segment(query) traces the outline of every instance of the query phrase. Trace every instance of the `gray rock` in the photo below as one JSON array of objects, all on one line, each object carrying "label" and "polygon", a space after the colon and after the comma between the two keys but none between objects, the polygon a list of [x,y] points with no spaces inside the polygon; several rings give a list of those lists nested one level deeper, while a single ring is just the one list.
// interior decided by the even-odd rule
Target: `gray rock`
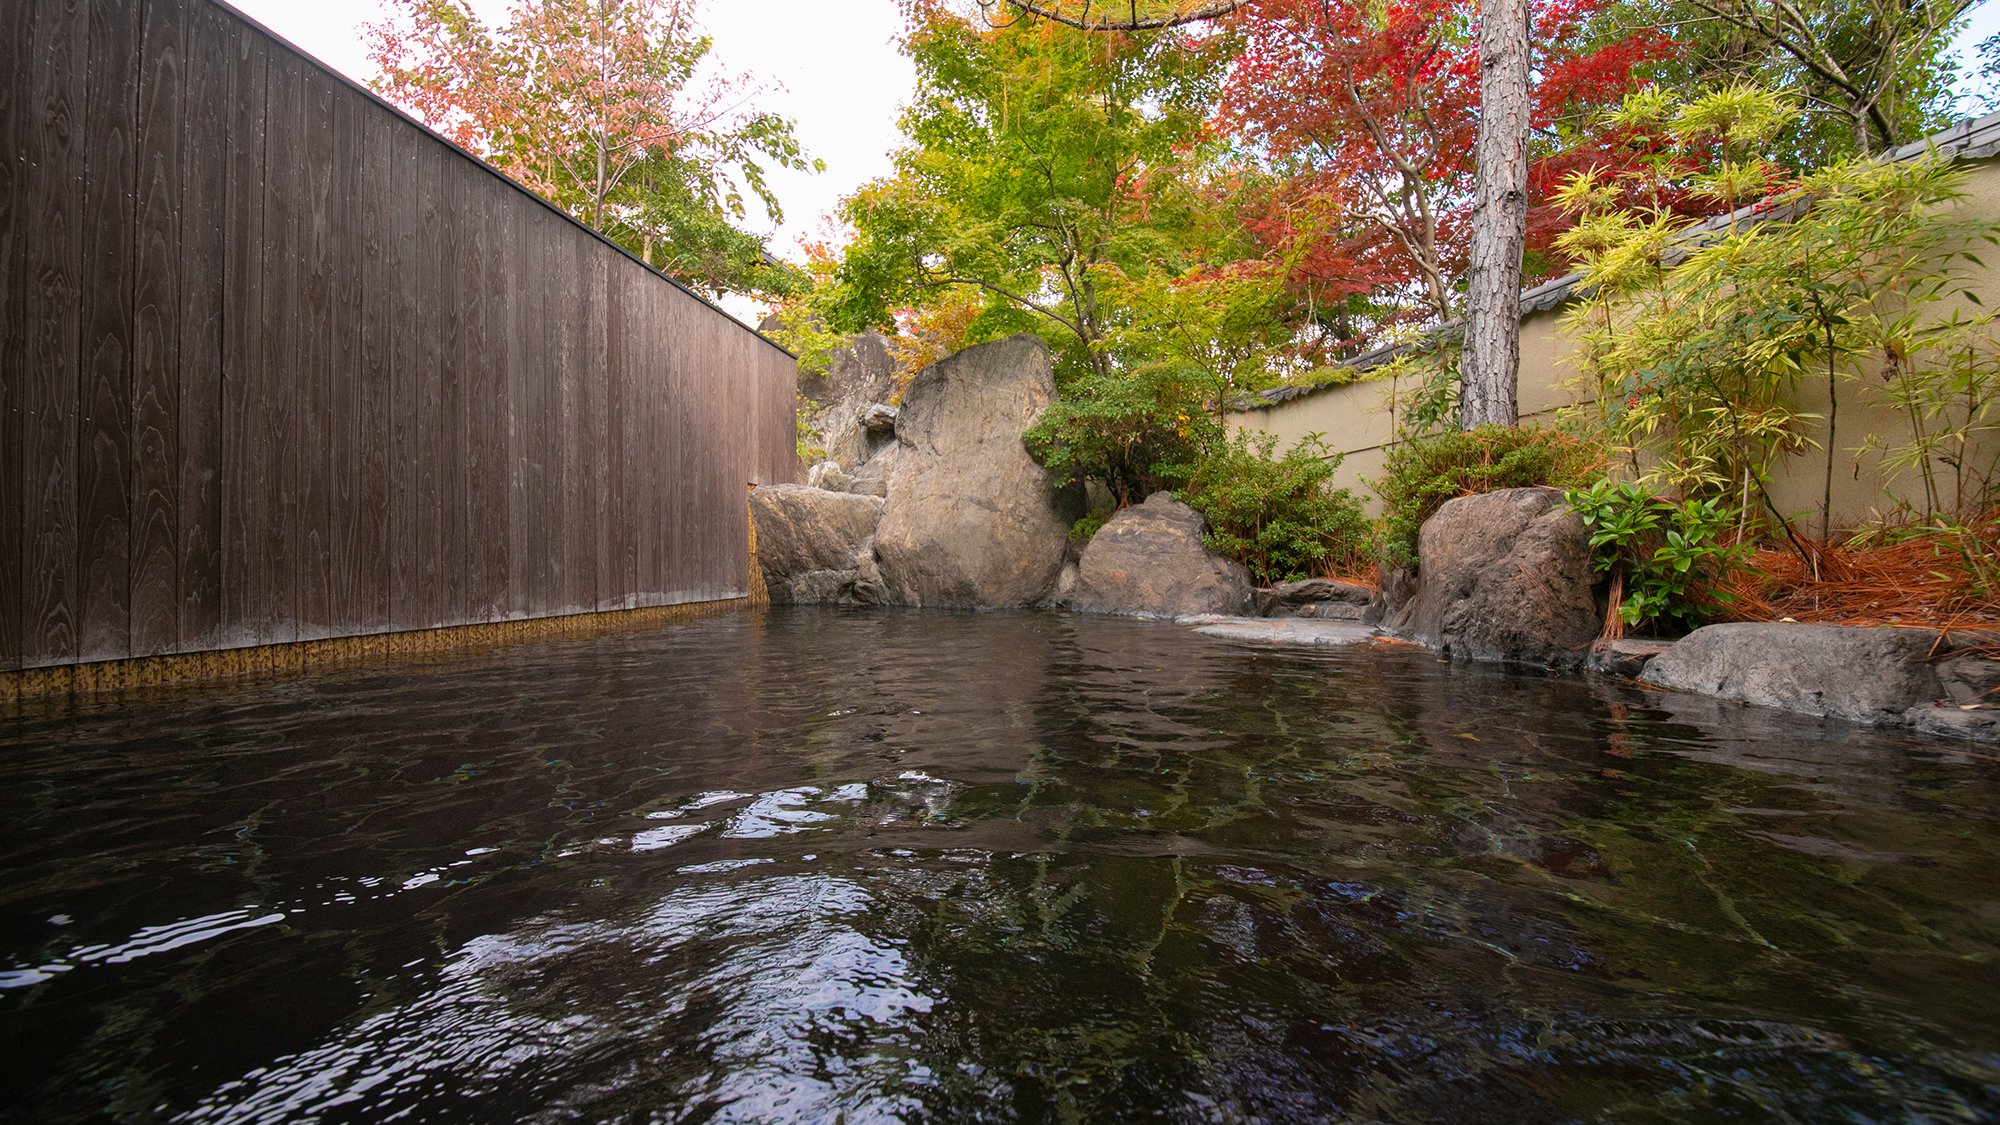
[{"label": "gray rock", "polygon": [[[1388,628],[1459,658],[1518,662],[1573,669],[1584,665],[1589,647],[1601,631],[1602,616],[1592,592],[1595,579],[1585,525],[1564,503],[1562,491],[1551,488],[1516,488],[1449,500],[1421,529],[1419,549],[1420,565],[1416,593],[1384,620]],[[1406,579],[1392,574],[1389,587],[1400,588]]]},{"label": "gray rock", "polygon": [[1971,656],[1939,663],[1937,670],[1947,699],[1957,704],[2000,703],[2000,662]]},{"label": "gray rock", "polygon": [[831,353],[827,372],[801,376],[799,392],[820,406],[807,420],[820,435],[828,458],[843,465],[858,465],[868,459],[870,433],[859,421],[871,406],[893,395],[896,385],[897,363],[889,351],[887,339],[876,332],[867,332],[851,337],[846,345]]},{"label": "gray rock", "polygon": [[1206,614],[1241,615],[1250,611],[1252,589],[1244,566],[1214,554],[1201,541],[1206,522],[1198,512],[1163,490],[1115,514],[1092,538],[1082,553],[1076,586],[1067,603],[1071,609],[1086,612],[1175,617]]},{"label": "gray rock", "polygon": [[839,601],[842,589],[854,583],[884,509],[882,499],[789,484],[759,486],[751,491],[750,507],[757,536],[758,561],[774,604]]},{"label": "gray rock", "polygon": [[823,461],[808,468],[806,486],[833,492],[846,492],[852,490],[853,479],[844,472],[838,462],[830,461]]},{"label": "gray rock", "polygon": [[1869,724],[1901,724],[1912,707],[1934,701],[1942,691],[1934,666],[1925,661],[1938,635],[1928,630],[1829,626],[1782,623],[1727,623],[1701,627],[1647,663],[1640,678],[1650,684],[1820,716],[1832,716]]},{"label": "gray rock", "polygon": [[1268,617],[1320,617],[1345,620],[1359,620],[1363,612],[1376,598],[1376,592],[1362,587],[1317,578],[1254,590],[1256,615]]},{"label": "gray rock", "polygon": [[1047,346],[1033,336],[1019,335],[962,351],[919,372],[904,395],[898,423],[896,465],[887,482],[887,506],[876,534],[875,555],[888,600],[894,604],[948,607],[1023,606],[1043,603],[1055,586],[1072,520],[1059,502],[1052,474],[1029,457],[1021,436],[1047,406],[1055,391]]},{"label": "gray rock", "polygon": [[1967,710],[1955,705],[1931,703],[1918,705],[1905,713],[1905,721],[1917,730],[1924,733],[1987,742],[2000,742],[2000,710],[1982,708]]},{"label": "gray rock", "polygon": [[865,429],[873,431],[894,431],[900,411],[897,407],[878,402],[870,404],[859,417],[859,424]]},{"label": "gray rock", "polygon": [[1671,646],[1672,641],[1638,638],[1605,639],[1592,646],[1588,662],[1589,670],[1630,680],[1638,678],[1647,662]]}]

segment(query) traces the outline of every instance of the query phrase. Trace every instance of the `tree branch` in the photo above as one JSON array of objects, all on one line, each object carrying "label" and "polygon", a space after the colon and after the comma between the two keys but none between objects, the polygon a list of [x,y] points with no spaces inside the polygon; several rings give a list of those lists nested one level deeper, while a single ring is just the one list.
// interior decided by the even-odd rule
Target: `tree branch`
[{"label": "tree branch", "polygon": [[1225,16],[1247,7],[1252,0],[1217,0],[1191,11],[1158,16],[1140,17],[1134,15],[1126,19],[1090,19],[1087,4],[1083,16],[1067,16],[1056,10],[1055,5],[1044,0],[1005,0],[1009,6],[1025,14],[1084,31],[1127,31],[1164,29]]}]

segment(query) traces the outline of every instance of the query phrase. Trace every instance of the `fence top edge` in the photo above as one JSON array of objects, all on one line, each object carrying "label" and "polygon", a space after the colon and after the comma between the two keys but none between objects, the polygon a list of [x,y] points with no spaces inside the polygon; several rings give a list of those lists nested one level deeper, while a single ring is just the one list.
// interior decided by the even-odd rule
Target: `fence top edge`
[{"label": "fence top edge", "polygon": [[194,0],[220,9],[336,81],[419,130],[434,142],[454,152],[591,238],[644,269],[650,276],[672,286],[733,326],[749,334],[762,343],[795,360],[796,354],[677,280],[655,269],[633,253],[582,222],[484,160],[440,134],[421,121],[225,0]]}]

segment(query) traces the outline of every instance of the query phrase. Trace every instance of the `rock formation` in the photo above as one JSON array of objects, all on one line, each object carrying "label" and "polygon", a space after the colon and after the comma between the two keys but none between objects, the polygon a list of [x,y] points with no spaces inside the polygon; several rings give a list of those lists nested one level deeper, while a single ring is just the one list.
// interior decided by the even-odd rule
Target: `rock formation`
[{"label": "rock formation", "polygon": [[759,566],[774,604],[817,604],[874,600],[872,541],[884,508],[881,498],[787,484],[761,486],[751,491],[751,511],[757,536]]},{"label": "rock formation", "polygon": [[1838,717],[1869,724],[1902,724],[1909,708],[1939,699],[1944,692],[1934,667],[1924,660],[1938,640],[1936,632],[1916,629],[1846,627],[1784,623],[1725,623],[1699,628],[1647,663],[1639,677],[1647,683],[1814,715]]},{"label": "rock formation", "polygon": [[896,425],[895,471],[888,477],[886,504],[874,547],[886,598],[893,604],[951,607],[1002,607],[1040,604],[1052,593],[1063,559],[1072,516],[1057,493],[1053,475],[1030,457],[1021,438],[1054,396],[1053,373],[1046,345],[1034,336],[1020,335],[966,349],[921,371],[905,392]]},{"label": "rock formation", "polygon": [[1258,616],[1274,618],[1298,618],[1360,622],[1377,596],[1372,590],[1326,579],[1309,579],[1255,590],[1255,609]]},{"label": "rock formation", "polygon": [[1251,607],[1251,586],[1244,566],[1210,552],[1201,539],[1206,523],[1198,512],[1165,491],[1153,493],[1142,504],[1119,511],[1094,536],[1081,554],[1075,586],[1066,599],[1070,608],[1079,611],[1153,616],[1242,615]]},{"label": "rock formation", "polygon": [[[1560,489],[1515,488],[1450,500],[1421,528],[1419,546],[1419,574],[1415,589],[1384,623],[1390,629],[1460,658],[1507,661],[1566,668],[1582,667],[1604,619],[1593,593],[1595,579],[1585,525],[1565,504]],[[1406,579],[1391,583],[1407,590]]]}]

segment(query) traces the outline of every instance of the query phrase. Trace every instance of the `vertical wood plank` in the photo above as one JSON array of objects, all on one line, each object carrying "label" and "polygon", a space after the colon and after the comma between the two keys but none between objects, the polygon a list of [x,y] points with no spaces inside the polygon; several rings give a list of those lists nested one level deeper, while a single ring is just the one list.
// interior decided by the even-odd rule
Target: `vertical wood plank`
[{"label": "vertical wood plank", "polygon": [[640,421],[638,455],[630,468],[639,485],[634,491],[638,545],[636,554],[637,586],[644,606],[663,605],[660,544],[664,511],[661,497],[662,458],[660,354],[656,346],[660,317],[660,293],[641,270],[628,264],[625,273],[640,315],[635,318],[631,346],[636,359],[636,414]]},{"label": "vertical wood plank", "polygon": [[608,286],[609,250],[600,244],[585,241],[582,246],[586,308],[583,325],[586,371],[585,425],[591,444],[588,454],[589,507],[591,526],[592,605],[599,610],[611,609],[616,591],[611,505],[616,402]]},{"label": "vertical wood plank", "polygon": [[23,446],[23,410],[26,392],[28,259],[26,235],[26,201],[33,188],[28,149],[34,118],[32,46],[34,5],[19,2],[0,5],[0,671],[14,671],[22,665],[26,490],[28,486]]},{"label": "vertical wood plank", "polygon": [[330,86],[331,175],[327,209],[326,265],[328,280],[331,363],[327,371],[328,430],[326,496],[327,506],[327,628],[330,636],[351,636],[363,632],[356,609],[360,591],[357,586],[360,495],[359,405],[365,376],[362,370],[360,309],[364,248],[359,212],[363,170],[362,147],[358,126],[359,101],[345,86]]},{"label": "vertical wood plank", "polygon": [[586,429],[588,416],[585,334],[589,317],[584,242],[570,237],[565,224],[551,221],[549,247],[558,269],[555,278],[557,293],[551,317],[557,333],[554,344],[559,375],[561,470],[558,504],[563,516],[560,562],[561,580],[558,609],[569,614],[594,608],[595,596],[589,480],[590,444]]},{"label": "vertical wood plank", "polygon": [[23,665],[31,668],[75,661],[78,650],[78,426],[81,365],[85,149],[85,85],[88,72],[89,22],[87,0],[39,0],[34,11],[30,154],[37,174],[31,187],[30,212],[36,217],[23,246],[28,285],[25,320],[29,330],[23,413],[24,560]]},{"label": "vertical wood plank", "polygon": [[138,0],[93,0],[90,9],[89,75],[86,83],[83,275],[82,279],[82,396],[78,443],[79,583],[78,656],[87,661],[130,656],[132,412],[132,363],[136,114],[141,5]]},{"label": "vertical wood plank", "polygon": [[390,625],[397,630],[417,629],[425,619],[425,561],[435,557],[435,543],[427,540],[423,445],[428,438],[424,430],[423,391],[428,379],[421,366],[425,320],[434,307],[436,276],[435,262],[426,270],[426,214],[432,207],[421,148],[431,143],[412,126],[392,121],[390,128],[390,188],[394,204],[390,209],[389,283],[391,290],[389,349],[390,387]]},{"label": "vertical wood plank", "polygon": [[352,574],[350,616],[358,633],[376,633],[390,628],[391,562],[391,406],[393,399],[391,356],[396,281],[390,266],[391,241],[396,233],[391,215],[405,206],[391,188],[392,133],[397,127],[386,113],[343,90],[355,131],[357,173],[353,201],[355,252],[358,256],[357,352],[354,379],[355,496],[352,517]]},{"label": "vertical wood plank", "polygon": [[639,349],[635,343],[643,315],[633,297],[629,262],[612,254],[609,259],[607,290],[611,296],[613,316],[611,334],[617,395],[611,420],[617,445],[611,470],[614,506],[610,518],[614,535],[613,586],[619,608],[638,606],[638,508],[642,484],[634,463],[644,458],[642,401],[639,389]]},{"label": "vertical wood plank", "polygon": [[268,441],[260,387],[266,370],[265,195],[270,92],[268,39],[260,33],[238,23],[233,38],[226,203],[223,380],[223,468],[220,492],[223,520],[220,642],[229,648],[259,644],[263,635],[256,594],[269,580],[260,581],[269,496],[262,470]]},{"label": "vertical wood plank", "polygon": [[511,366],[513,380],[525,397],[517,399],[516,413],[526,437],[518,463],[523,476],[516,482],[510,516],[513,544],[524,556],[512,569],[521,577],[512,603],[515,613],[531,617],[547,615],[552,603],[551,590],[554,580],[549,550],[552,529],[559,535],[560,513],[555,510],[549,486],[552,471],[560,465],[552,441],[554,419],[549,394],[554,379],[547,363],[542,314],[553,295],[542,241],[548,215],[541,207],[518,207],[510,265],[519,271],[513,275],[512,333],[518,352]]},{"label": "vertical wood plank", "polygon": [[178,447],[181,387],[180,292],[183,188],[185,12],[181,0],[152,0],[144,6],[137,128],[137,238],[134,289],[131,512],[131,654],[147,656],[176,651],[179,646],[179,502],[181,459]]},{"label": "vertical wood plank", "polygon": [[224,174],[228,166],[232,21],[222,10],[205,3],[188,4],[181,162],[180,321],[180,374],[177,448],[180,455],[177,514],[178,651],[190,652],[218,648],[222,592],[222,411],[227,189]]},{"label": "vertical wood plank", "polygon": [[303,61],[291,51],[272,44],[267,49],[267,116],[262,278],[261,368],[248,374],[253,449],[246,458],[245,492],[256,497],[250,507],[249,563],[245,596],[253,644],[287,643],[297,640],[297,588],[301,578],[297,559],[289,554],[291,526],[298,520],[298,461],[293,452],[303,439],[294,429],[299,423],[299,342],[302,331],[301,263],[306,250],[301,212],[305,199],[301,127],[305,100]]},{"label": "vertical wood plank", "polygon": [[493,177],[462,161],[455,169],[459,190],[459,208],[454,225],[461,235],[457,281],[461,288],[457,311],[461,330],[452,354],[463,364],[463,396],[457,417],[463,423],[454,446],[464,490],[463,518],[461,522],[465,621],[490,621],[504,618],[507,581],[506,526],[507,476],[510,452],[506,433],[511,413],[505,374],[505,277],[495,228]]},{"label": "vertical wood plank", "polygon": [[430,157],[438,166],[440,191],[438,211],[440,330],[433,362],[438,407],[433,432],[438,509],[439,559],[436,599],[439,626],[481,620],[471,613],[466,574],[467,480],[464,452],[468,374],[477,366],[476,341],[467,341],[467,327],[479,314],[476,277],[468,274],[468,261],[474,247],[468,227],[471,213],[467,192],[468,168],[455,154],[434,149]]},{"label": "vertical wood plank", "polygon": [[334,362],[340,358],[333,320],[338,271],[334,241],[335,203],[333,193],[335,135],[332,80],[316,67],[302,64],[299,71],[297,132],[288,190],[295,193],[297,230],[296,279],[296,325],[292,393],[295,428],[286,447],[286,475],[289,480],[285,548],[294,606],[296,640],[317,640],[333,635],[333,509],[337,496],[336,449],[342,444],[336,421]]}]

